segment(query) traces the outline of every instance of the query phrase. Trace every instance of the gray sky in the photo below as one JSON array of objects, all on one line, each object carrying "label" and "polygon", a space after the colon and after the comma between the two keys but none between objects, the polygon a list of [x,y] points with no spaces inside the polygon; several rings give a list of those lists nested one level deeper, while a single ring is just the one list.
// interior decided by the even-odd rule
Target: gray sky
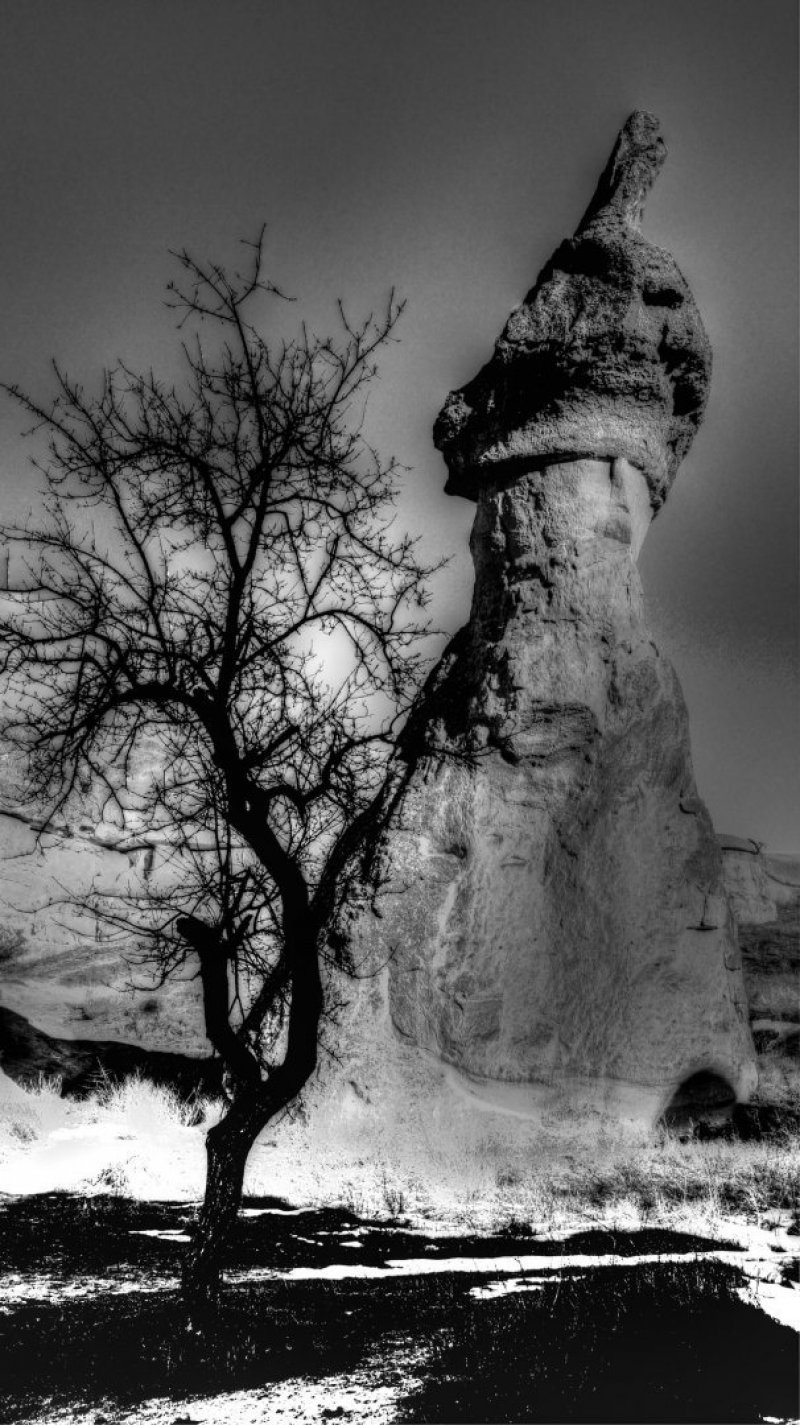
[{"label": "gray sky", "polygon": [[[716,366],[705,424],[650,535],[641,562],[654,634],[677,667],[689,703],[697,778],[718,829],[761,838],[775,850],[800,850],[797,697],[797,20],[791,0],[351,0],[7,0],[0,8],[0,119],[3,183],[0,377],[44,394],[51,355],[90,385],[100,366],[120,356],[139,366],[169,367],[174,347],[170,315],[160,306],[172,246],[230,261],[238,240],[269,222],[269,272],[319,328],[331,326],[338,295],[357,316],[382,303],[392,283],[409,299],[397,346],[386,359],[370,417],[379,443],[410,467],[404,517],[457,558],[440,592],[437,614],[452,629],[468,616],[471,566],[465,547],[474,507],[443,495],[444,466],[431,444],[431,424],[447,392],[473,375],[556,243],[576,227],[621,123],[636,106],[661,118],[671,155],[646,208],[646,234],[672,251],[692,286],[711,337]],[[24,514],[33,488],[17,410],[0,407],[0,477],[6,514]]]}]

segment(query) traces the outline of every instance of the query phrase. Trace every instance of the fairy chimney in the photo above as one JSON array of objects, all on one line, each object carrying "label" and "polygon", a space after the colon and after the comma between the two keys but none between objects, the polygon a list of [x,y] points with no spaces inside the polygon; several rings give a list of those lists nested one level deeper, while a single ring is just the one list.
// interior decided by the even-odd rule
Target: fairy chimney
[{"label": "fairy chimney", "polygon": [[673,258],[641,235],[641,210],[667,154],[656,118],[637,111],[625,124],[575,236],[562,243],[507,323],[484,369],[445,402],[433,435],[448,468],[447,491],[474,500],[475,589],[470,619],[448,646],[407,728],[402,755],[402,783],[379,846],[375,895],[351,915],[348,932],[354,957],[388,956],[388,1011],[392,1033],[434,1056],[490,1097],[494,1085],[516,1085],[520,1103],[549,1091],[562,1103],[634,1104],[652,1121],[688,1083],[712,1083],[743,1099],[756,1083],[740,961],[711,820],[694,784],[686,706],[675,674],[648,634],[636,558],[651,520],[663,502],[703,415],[710,379],[711,351],[696,305]]}]

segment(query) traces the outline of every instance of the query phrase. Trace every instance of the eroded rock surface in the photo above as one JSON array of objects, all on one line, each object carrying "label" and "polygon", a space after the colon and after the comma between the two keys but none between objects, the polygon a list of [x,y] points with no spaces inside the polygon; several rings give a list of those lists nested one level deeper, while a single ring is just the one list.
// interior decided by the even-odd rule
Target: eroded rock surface
[{"label": "eroded rock surface", "polygon": [[758,843],[731,836],[721,836],[724,878],[738,930],[752,1033],[759,1056],[759,1097],[768,1101],[790,1101],[797,1105],[800,1086],[800,856],[768,854]]},{"label": "eroded rock surface", "polygon": [[434,432],[450,471],[448,488],[478,501],[471,545],[477,574],[471,618],[446,651],[408,728],[403,751],[405,783],[382,840],[372,903],[353,912],[348,930],[356,961],[390,954],[388,1012],[396,1035],[456,1070],[491,1099],[498,1086],[517,1085],[521,1110],[544,1089],[569,1102],[634,1103],[640,1116],[656,1117],[684,1081],[701,1072],[716,1074],[744,1099],[756,1083],[740,960],[713,828],[694,784],[685,704],[675,674],[651,642],[645,623],[635,555],[702,415],[710,367],[708,345],[697,311],[673,260],[638,233],[641,205],[665,154],[655,119],[637,113],[627,123],[576,238],[562,245],[504,331],[491,361],[471,384],[449,397]]},{"label": "eroded rock surface", "polygon": [[593,199],[574,236],[561,244],[520,306],[511,314],[490,361],[467,386],[450,395],[437,421],[433,438],[449,464],[448,492],[475,497],[483,483],[497,478],[498,468],[542,458],[582,456],[625,457],[646,474],[655,509],[664,499],[702,418],[710,380],[711,348],[689,288],[671,255],[647,240],[639,230],[644,201],[667,154],[656,119],[637,111],[624,126]]}]

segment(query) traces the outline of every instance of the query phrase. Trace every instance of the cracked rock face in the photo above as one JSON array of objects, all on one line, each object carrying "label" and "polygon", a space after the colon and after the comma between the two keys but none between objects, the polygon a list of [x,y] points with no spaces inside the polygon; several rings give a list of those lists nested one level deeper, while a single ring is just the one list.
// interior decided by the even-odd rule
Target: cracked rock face
[{"label": "cracked rock face", "polygon": [[560,245],[520,307],[511,314],[490,361],[467,386],[449,397],[437,421],[433,437],[449,466],[449,492],[475,498],[482,484],[497,478],[499,466],[556,456],[626,457],[646,475],[654,508],[661,506],[703,415],[710,379],[711,349],[692,295],[672,256],[644,238],[638,229],[644,200],[667,154],[655,118],[636,112],[624,126],[593,199],[575,235]]},{"label": "cracked rock face", "polygon": [[699,316],[672,259],[646,242],[636,230],[644,197],[665,154],[654,119],[635,114],[625,127],[576,238],[560,249],[502,335],[491,362],[468,387],[450,397],[436,425],[436,440],[449,465],[450,487],[478,501],[471,545],[477,574],[471,615],[434,670],[404,739],[404,784],[381,839],[373,903],[353,912],[349,932],[356,960],[390,951],[388,1011],[395,1035],[457,1071],[491,1100],[502,1086],[516,1085],[522,1108],[546,1090],[564,1104],[591,1102],[653,1119],[693,1074],[722,1077],[740,1099],[750,1096],[756,1077],[736,934],[721,879],[721,859],[710,818],[694,787],[685,703],[675,675],[647,632],[635,556],[699,420],[708,383],[709,355]]}]

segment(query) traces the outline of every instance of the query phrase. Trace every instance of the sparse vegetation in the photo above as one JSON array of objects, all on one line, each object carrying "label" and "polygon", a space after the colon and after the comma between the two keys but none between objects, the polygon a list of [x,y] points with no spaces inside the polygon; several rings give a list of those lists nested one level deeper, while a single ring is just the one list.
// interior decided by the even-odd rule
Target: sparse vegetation
[{"label": "sparse vegetation", "polygon": [[476,1305],[462,1299],[453,1302],[444,1323],[432,1322],[426,1377],[409,1397],[398,1419],[406,1421],[693,1421],[763,1419],[761,1372],[753,1368],[760,1355],[776,1400],[782,1381],[782,1408],[793,1408],[793,1385],[785,1364],[790,1348],[786,1338],[778,1340],[767,1322],[754,1317],[737,1297],[736,1273],[719,1265],[691,1263],[619,1270],[612,1279],[578,1275],[544,1283],[535,1291],[510,1295]]},{"label": "sparse vegetation", "polygon": [[[800,1221],[800,1126],[790,1117],[760,1140],[717,1139],[684,1141],[665,1131],[656,1140],[630,1134],[609,1139],[590,1155],[576,1141],[536,1138],[515,1120],[507,1134],[498,1127],[487,1133],[456,1124],[449,1138],[409,1131],[404,1139],[382,1140],[380,1123],[367,1120],[358,1125],[312,1109],[281,1124],[279,1132],[257,1144],[244,1186],[250,1195],[277,1194],[299,1204],[346,1207],[358,1215],[379,1220],[437,1221],[472,1230],[564,1231],[586,1223],[627,1229],[658,1225],[723,1233],[734,1218],[760,1224],[773,1215],[791,1213]],[[0,1191],[111,1191],[129,1196],[191,1200],[202,1196],[204,1133],[220,1114],[222,1105],[204,1100],[183,1101],[174,1091],[133,1077],[81,1101],[62,1099],[59,1082],[43,1079],[31,1089],[0,1085]]]},{"label": "sparse vegetation", "polygon": [[[182,1419],[236,1420],[245,1394],[256,1419],[319,1419],[333,1413],[380,1420],[735,1419],[744,1402],[750,1418],[786,1417],[796,1396],[793,1334],[753,1307],[746,1277],[734,1263],[695,1257],[732,1241],[777,1240],[749,1229],[785,1220],[796,1197],[798,1135],[791,1122],[754,1142],[682,1141],[673,1135],[607,1138],[593,1151],[520,1122],[453,1117],[448,1134],[417,1122],[389,1139],[366,1106],[337,1115],[310,1103],[257,1145],[247,1175],[250,1214],[240,1215],[231,1246],[233,1277],[202,1331],[188,1330],[177,1293],[179,1254],[196,1218],[204,1177],[203,1133],[221,1106],[189,1102],[140,1078],[105,1086],[84,1101],[62,1099],[58,1081],[43,1079],[27,1090],[0,1076],[0,1191],[37,1195],[5,1199],[3,1268],[13,1307],[1,1321],[5,1371],[0,1393],[4,1420],[95,1421],[164,1425]],[[568,1253],[613,1254],[615,1264],[589,1272],[556,1265]],[[526,1254],[553,1254],[554,1268],[543,1273],[521,1266]],[[384,1267],[389,1257],[401,1266],[378,1281],[358,1275],[359,1266]],[[432,1274],[402,1271],[402,1258],[441,1262]],[[357,1269],[332,1282],[314,1273],[337,1262]],[[481,1260],[517,1260],[514,1279]],[[467,1257],[475,1272],[451,1272],[448,1260]],[[306,1280],[291,1281],[287,1268],[312,1268]],[[290,1202],[302,1210],[274,1219]]]},{"label": "sparse vegetation", "polygon": [[[326,1418],[389,1421],[747,1420],[790,1417],[796,1400],[796,1349],[793,1333],[755,1309],[737,1265],[705,1256],[712,1242],[650,1230],[633,1239],[596,1230],[574,1236],[568,1250],[588,1254],[599,1264],[593,1273],[565,1265],[562,1243],[551,1243],[552,1268],[528,1274],[521,1264],[499,1281],[494,1263],[498,1253],[523,1256],[542,1247],[504,1233],[482,1241],[465,1235],[421,1234],[395,1227],[368,1229],[340,1209],[292,1215],[290,1232],[275,1232],[274,1200],[258,1202],[261,1212],[238,1220],[230,1248],[236,1279],[227,1287],[224,1310],[212,1309],[205,1332],[188,1331],[177,1293],[178,1246],[195,1215],[186,1205],[133,1203],[115,1194],[88,1199],[51,1195],[1,1203],[4,1278],[31,1284],[0,1322],[4,1368],[0,1386],[0,1416],[11,1423],[47,1418],[49,1425],[175,1425],[178,1420],[264,1425],[286,1417],[307,1425]],[[400,1268],[377,1281],[354,1271],[327,1281],[320,1267],[355,1262],[381,1268],[390,1254]],[[423,1251],[437,1269],[419,1274],[413,1264]],[[472,1259],[467,1271],[447,1270],[454,1256]],[[312,1268],[305,1280],[291,1280],[292,1267]]]},{"label": "sparse vegetation", "polygon": [[43,1077],[25,1089],[5,1078],[0,1083],[0,1191],[22,1193],[62,1190],[83,1193],[111,1192],[131,1197],[192,1199],[201,1195],[204,1163],[203,1134],[218,1119],[221,1106],[207,1100],[183,1099],[174,1090],[135,1076],[118,1083],[107,1080],[94,1095],[78,1100],[61,1097],[60,1080]]}]

